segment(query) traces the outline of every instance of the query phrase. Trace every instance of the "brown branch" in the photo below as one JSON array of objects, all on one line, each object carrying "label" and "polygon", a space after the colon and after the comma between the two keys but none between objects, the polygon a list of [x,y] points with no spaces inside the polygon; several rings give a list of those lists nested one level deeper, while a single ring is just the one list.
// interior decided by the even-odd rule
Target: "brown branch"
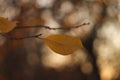
[{"label": "brown branch", "polygon": [[[74,27],[60,28],[51,28],[48,26],[39,25],[37,26],[24,26],[20,27],[22,26],[18,26],[14,29],[20,29],[33,28],[43,28],[51,30],[67,30],[75,28],[77,28],[81,27],[85,25],[89,25],[91,23],[84,23],[82,24]],[[39,34],[30,36],[16,37],[12,37],[7,35],[8,34],[0,33],[0,35],[1,35],[5,37],[10,40],[21,40],[31,38],[35,38],[42,39],[44,38],[38,37],[42,35],[43,34]]]},{"label": "brown branch", "polygon": [[39,34],[30,36],[18,37],[19,38],[15,37],[12,37],[5,34],[0,33],[0,34],[10,40],[21,40],[31,38],[35,38],[42,39],[44,39],[39,37],[43,34]]},{"label": "brown branch", "polygon": [[17,38],[15,37],[9,37],[10,40],[21,40],[31,38],[33,38],[44,39],[39,37],[40,36],[43,34],[36,34],[38,35],[26,36]]},{"label": "brown branch", "polygon": [[18,26],[14,29],[18,29],[31,28],[43,28],[51,30],[67,30],[75,28],[77,28],[87,25],[91,24],[89,23],[83,23],[83,24],[75,26],[76,27],[72,27],[62,28],[52,28],[48,26],[41,25],[31,26],[21,26],[23,27],[19,26]]}]

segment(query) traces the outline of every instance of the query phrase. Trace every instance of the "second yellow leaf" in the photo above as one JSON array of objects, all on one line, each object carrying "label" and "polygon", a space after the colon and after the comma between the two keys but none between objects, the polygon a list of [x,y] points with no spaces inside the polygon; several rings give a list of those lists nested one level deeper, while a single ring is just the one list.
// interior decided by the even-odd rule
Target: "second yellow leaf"
[{"label": "second yellow leaf", "polygon": [[59,54],[66,55],[71,54],[78,49],[83,48],[83,46],[81,40],[77,37],[75,37],[63,34],[57,34],[55,35],[51,35],[45,38],[44,40],[46,44],[47,44],[49,48],[53,50],[55,52]]}]

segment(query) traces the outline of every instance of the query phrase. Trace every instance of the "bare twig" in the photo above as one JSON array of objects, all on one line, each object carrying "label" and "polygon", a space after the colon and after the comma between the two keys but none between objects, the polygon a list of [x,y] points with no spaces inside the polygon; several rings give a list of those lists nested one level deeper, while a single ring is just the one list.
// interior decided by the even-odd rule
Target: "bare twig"
[{"label": "bare twig", "polygon": [[91,24],[89,23],[83,23],[83,24],[75,26],[76,27],[72,27],[62,28],[52,28],[48,26],[41,25],[31,26],[21,26],[23,27],[19,26],[18,26],[14,29],[18,29],[31,28],[43,28],[51,30],[67,30],[75,28],[77,28],[87,25]]},{"label": "bare twig", "polygon": [[[33,28],[43,28],[51,30],[67,30],[75,28],[77,28],[81,27],[85,25],[89,25],[91,23],[84,23],[82,24],[74,27],[60,28],[52,28],[48,26],[39,25],[35,26],[18,26],[14,29],[20,29]],[[0,33],[0,35],[4,36],[5,37],[10,40],[21,40],[31,38],[33,38],[44,39],[40,37],[42,34],[40,34],[29,36],[17,37],[13,37],[6,35],[8,34]]]},{"label": "bare twig", "polygon": [[19,38],[15,37],[12,37],[5,34],[0,34],[10,40],[21,40],[31,38],[35,38],[42,39],[44,39],[39,37],[43,34],[39,34],[30,36],[18,37]]},{"label": "bare twig", "polygon": [[44,39],[39,37],[40,36],[43,34],[36,34],[38,35],[26,36],[17,38],[15,37],[7,37],[11,40],[21,40],[31,38],[33,38]]}]

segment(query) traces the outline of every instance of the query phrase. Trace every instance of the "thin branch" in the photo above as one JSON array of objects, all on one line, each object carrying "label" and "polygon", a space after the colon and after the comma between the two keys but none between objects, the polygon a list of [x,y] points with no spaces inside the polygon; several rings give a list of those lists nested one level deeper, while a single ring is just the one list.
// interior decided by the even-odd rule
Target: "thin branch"
[{"label": "thin branch", "polygon": [[[14,29],[19,29],[32,28],[43,28],[51,30],[67,30],[75,28],[77,28],[81,27],[85,25],[89,25],[91,23],[84,23],[82,24],[74,27],[60,28],[51,28],[48,26],[39,25],[37,26],[24,26],[20,27],[22,26],[18,26]],[[17,37],[13,37],[6,35],[8,34],[0,33],[0,35],[1,35],[5,37],[10,40],[21,40],[31,38],[33,38],[44,39],[40,37],[42,34],[40,34],[29,36]]]},{"label": "thin branch", "polygon": [[52,28],[48,26],[41,25],[31,26],[21,26],[23,27],[19,26],[18,26],[14,29],[18,29],[31,28],[43,28],[51,30],[67,30],[75,28],[77,28],[87,25],[91,24],[89,23],[83,23],[83,24],[75,26],[76,27],[72,27],[62,28]]},{"label": "thin branch", "polygon": [[19,38],[15,37],[11,37],[5,34],[1,34],[1,35],[6,37],[7,39],[12,40],[21,40],[31,38],[35,38],[42,39],[44,39],[39,37],[43,34],[39,34],[30,36],[18,37]]}]

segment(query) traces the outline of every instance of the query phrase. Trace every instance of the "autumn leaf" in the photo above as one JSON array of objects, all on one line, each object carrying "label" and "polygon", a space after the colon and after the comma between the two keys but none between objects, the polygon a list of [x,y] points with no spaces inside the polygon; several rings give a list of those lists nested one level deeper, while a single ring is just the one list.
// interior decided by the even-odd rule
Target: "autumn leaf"
[{"label": "autumn leaf", "polygon": [[7,19],[7,18],[0,17],[0,32],[5,33],[7,33],[14,29],[16,26],[17,21],[12,21],[12,22]]},{"label": "autumn leaf", "polygon": [[45,41],[46,45],[49,45],[47,46],[55,52],[59,54],[66,55],[71,54],[78,49],[83,48],[83,46],[81,40],[77,37],[75,37],[63,34],[58,34],[54,35],[51,35],[45,38],[44,39],[44,43]]}]

